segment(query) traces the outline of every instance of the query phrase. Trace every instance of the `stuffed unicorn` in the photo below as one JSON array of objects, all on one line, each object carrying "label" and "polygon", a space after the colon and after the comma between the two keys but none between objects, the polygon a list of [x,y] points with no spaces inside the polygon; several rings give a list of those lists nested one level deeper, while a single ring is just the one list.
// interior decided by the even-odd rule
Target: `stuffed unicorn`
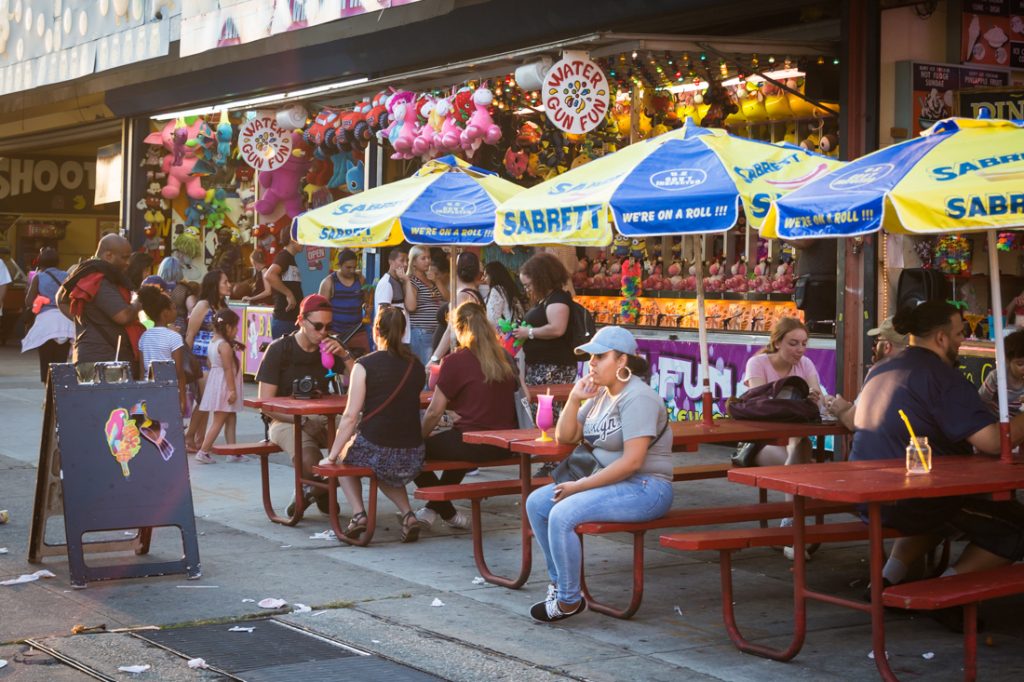
[{"label": "stuffed unicorn", "polygon": [[481,87],[474,92],[472,98],[475,109],[471,115],[465,130],[461,133],[461,146],[468,154],[476,151],[482,141],[493,145],[501,138],[501,128],[495,124],[490,112],[490,106],[493,101],[493,95],[489,89]]}]

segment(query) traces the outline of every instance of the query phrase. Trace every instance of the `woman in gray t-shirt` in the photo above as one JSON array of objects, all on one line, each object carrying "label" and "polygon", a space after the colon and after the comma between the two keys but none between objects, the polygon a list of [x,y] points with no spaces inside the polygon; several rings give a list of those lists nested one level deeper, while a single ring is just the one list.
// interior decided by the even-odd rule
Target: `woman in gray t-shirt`
[{"label": "woman in gray t-shirt", "polygon": [[630,332],[620,327],[603,327],[588,344],[576,348],[576,354],[590,354],[589,373],[576,383],[559,417],[556,429],[557,440],[590,450],[602,467],[580,480],[553,483],[536,490],[527,499],[527,511],[534,534],[543,551],[552,583],[546,600],[534,604],[529,613],[536,621],[553,622],[579,613],[585,609],[580,586],[581,544],[574,527],[584,522],[640,522],[662,517],[672,505],[671,431],[668,427],[666,405],[641,377],[649,370],[645,359],[637,355],[637,343]]}]

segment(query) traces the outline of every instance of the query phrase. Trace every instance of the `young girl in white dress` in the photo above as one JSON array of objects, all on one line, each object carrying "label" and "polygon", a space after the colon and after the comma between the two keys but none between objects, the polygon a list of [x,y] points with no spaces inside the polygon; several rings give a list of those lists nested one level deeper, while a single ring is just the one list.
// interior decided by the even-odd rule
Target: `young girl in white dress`
[{"label": "young girl in white dress", "polygon": [[[209,453],[223,426],[227,444],[236,443],[236,415],[243,408],[242,377],[238,360],[235,353],[236,347],[242,347],[235,339],[239,319],[237,314],[229,309],[222,309],[214,314],[212,323],[214,330],[208,353],[210,367],[199,410],[208,411],[212,416],[209,427],[202,444],[195,457],[197,463],[208,464],[216,462]],[[244,455],[228,456],[228,461],[239,462],[246,460]]]}]

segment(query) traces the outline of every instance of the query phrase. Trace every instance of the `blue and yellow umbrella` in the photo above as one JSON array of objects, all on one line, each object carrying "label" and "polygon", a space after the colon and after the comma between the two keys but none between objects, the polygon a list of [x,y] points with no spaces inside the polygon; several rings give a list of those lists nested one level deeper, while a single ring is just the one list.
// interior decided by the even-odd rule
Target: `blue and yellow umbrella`
[{"label": "blue and yellow umbrella", "polygon": [[493,242],[494,213],[496,205],[521,191],[521,187],[453,156],[447,156],[427,162],[414,176],[358,193],[298,216],[293,222],[292,234],[301,244],[331,247],[377,247],[397,245],[404,240],[414,244],[446,246],[485,245]]},{"label": "blue and yellow umbrella", "polygon": [[683,128],[629,146],[617,152],[588,163],[520,193],[498,207],[494,241],[503,245],[528,245],[556,243],[579,246],[604,246],[612,241],[612,226],[624,236],[643,237],[724,232],[736,225],[741,203],[749,225],[758,228],[773,200],[842,165],[839,161],[813,154],[792,145],[780,146],[733,136],[721,130],[701,128],[688,118]]},{"label": "blue and yellow umbrella", "polygon": [[[498,207],[494,240],[501,245],[528,245],[554,243],[579,246],[605,246],[612,241],[612,226],[624,236],[647,237],[724,232],[737,225],[741,203],[749,225],[759,227],[772,201],[843,164],[790,145],[780,146],[730,135],[722,130],[701,128],[688,118],[682,128],[632,145],[521,192]],[[711,396],[706,321],[702,273],[697,267],[697,314],[705,423],[711,423]],[[703,261],[698,240],[698,261]]]},{"label": "blue and yellow umbrella", "polygon": [[[997,230],[1024,227],[1024,121],[952,118],[937,122],[921,136],[868,154],[780,199],[772,205],[761,232],[766,236],[793,239],[851,237],[873,233],[879,230],[920,235],[987,231],[993,311],[1002,310],[996,239]],[[1004,425],[1003,457],[1009,457],[1008,410],[1001,315],[994,316],[1000,420]]]}]

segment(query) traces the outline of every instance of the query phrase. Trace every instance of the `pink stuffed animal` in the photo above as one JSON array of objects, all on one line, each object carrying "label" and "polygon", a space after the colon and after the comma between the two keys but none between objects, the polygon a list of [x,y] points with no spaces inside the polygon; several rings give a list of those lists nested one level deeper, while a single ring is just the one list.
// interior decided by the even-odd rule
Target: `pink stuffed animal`
[{"label": "pink stuffed animal", "polygon": [[397,160],[414,158],[413,144],[417,136],[416,118],[417,114],[414,101],[401,100],[395,103],[392,109],[393,116],[396,122],[396,128],[392,130],[391,143],[396,152],[390,157]]},{"label": "pink stuffed animal", "polygon": [[167,183],[161,190],[161,195],[167,199],[173,199],[179,196],[183,185],[189,198],[200,200],[205,198],[206,190],[202,187],[200,177],[191,175],[196,160],[194,148],[186,145],[187,140],[195,140],[203,123],[202,119],[197,119],[192,125],[181,129],[176,133],[177,126],[175,120],[168,121],[160,132],[151,133],[144,140],[145,144],[162,145],[169,153],[163,157],[161,169],[167,176]]},{"label": "pink stuffed animal", "polygon": [[474,92],[472,99],[475,109],[470,118],[465,129],[461,135],[462,148],[468,153],[474,152],[482,142],[494,145],[501,137],[501,128],[494,123],[490,111],[490,106],[493,101],[493,95],[489,89],[481,87]]},{"label": "pink stuffed animal", "polygon": [[435,148],[434,145],[435,136],[439,133],[439,128],[435,128],[434,123],[438,120],[434,111],[436,103],[433,97],[426,95],[425,101],[419,111],[420,116],[425,120],[412,144],[412,153],[417,156],[432,156]]},{"label": "pink stuffed animal", "polygon": [[271,214],[279,204],[283,204],[285,213],[293,219],[304,211],[300,186],[312,162],[312,148],[304,142],[301,132],[292,132],[292,154],[282,166],[276,169],[259,174],[259,183],[263,189],[261,197],[255,204],[256,211],[263,216]]}]

